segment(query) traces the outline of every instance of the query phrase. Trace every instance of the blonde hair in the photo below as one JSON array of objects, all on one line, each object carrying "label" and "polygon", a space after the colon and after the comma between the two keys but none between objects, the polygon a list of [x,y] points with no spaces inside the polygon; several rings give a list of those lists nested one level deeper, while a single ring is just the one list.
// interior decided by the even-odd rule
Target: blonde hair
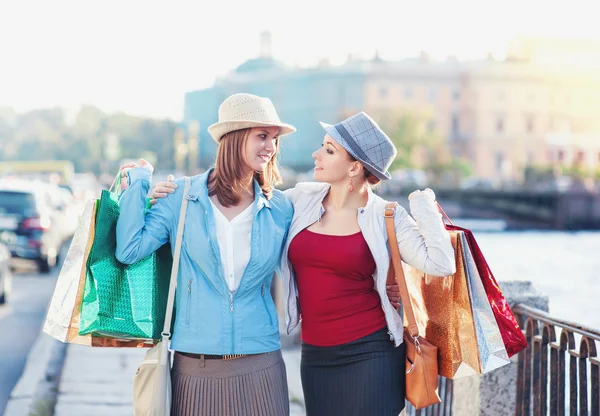
[{"label": "blonde hair", "polygon": [[[215,162],[214,173],[208,185],[209,196],[216,195],[221,205],[228,207],[237,205],[241,201],[242,195],[247,188],[249,178],[247,173],[248,166],[245,155],[245,149],[251,128],[229,132],[220,139]],[[277,146],[276,152],[263,171],[253,173],[252,179],[256,179],[265,197],[270,200],[275,185],[282,183],[278,167],[277,156],[279,152],[279,146]]]}]

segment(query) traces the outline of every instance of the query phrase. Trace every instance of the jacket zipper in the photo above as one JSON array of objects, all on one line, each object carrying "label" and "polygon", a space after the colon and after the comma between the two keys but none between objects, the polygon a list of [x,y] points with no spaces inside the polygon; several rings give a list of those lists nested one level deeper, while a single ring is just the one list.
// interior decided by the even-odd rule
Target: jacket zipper
[{"label": "jacket zipper", "polygon": [[265,297],[265,287],[264,282],[261,286],[261,294],[265,308],[269,317],[269,322],[272,327],[273,325],[273,320],[269,311]]},{"label": "jacket zipper", "polygon": [[232,331],[231,340],[231,354],[235,354],[235,332],[234,311],[234,305],[233,292],[229,291],[230,299],[230,304],[231,324]]},{"label": "jacket zipper", "polygon": [[187,328],[190,324],[190,319],[191,299],[191,289],[192,279],[188,280],[187,293],[188,291],[187,300],[186,314],[186,318],[185,322]]}]

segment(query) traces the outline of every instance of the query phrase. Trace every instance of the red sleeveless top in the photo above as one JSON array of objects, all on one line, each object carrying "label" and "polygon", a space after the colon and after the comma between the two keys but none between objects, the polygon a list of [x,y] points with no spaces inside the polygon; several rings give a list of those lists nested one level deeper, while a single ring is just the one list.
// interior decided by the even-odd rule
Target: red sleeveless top
[{"label": "red sleeveless top", "polygon": [[302,322],[302,339],[305,343],[317,346],[330,346],[344,344],[366,336],[386,326],[385,316],[381,306],[381,300],[376,290],[373,277],[376,265],[369,248],[361,232],[345,236],[324,235],[304,229],[291,242],[288,255],[296,276]]}]

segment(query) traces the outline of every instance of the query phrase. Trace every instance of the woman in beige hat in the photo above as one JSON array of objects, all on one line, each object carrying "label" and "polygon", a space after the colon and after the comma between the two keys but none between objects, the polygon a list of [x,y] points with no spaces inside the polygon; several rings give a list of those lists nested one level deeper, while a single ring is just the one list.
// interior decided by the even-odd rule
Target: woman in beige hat
[{"label": "woman in beige hat", "polygon": [[[360,112],[335,125],[322,124],[325,134],[322,147],[313,153],[315,164],[314,177],[317,182],[301,183],[284,192],[294,206],[294,215],[282,253],[280,274],[285,288],[287,328],[289,334],[302,319],[302,354],[301,373],[307,416],[352,415],[398,415],[404,406],[405,372],[402,317],[397,309],[400,305],[397,287],[385,287],[390,261],[384,215],[386,202],[371,191],[372,186],[391,177],[388,170],[397,152],[391,140],[367,114]],[[394,219],[399,248],[406,263],[433,276],[447,276],[455,272],[454,252],[437,208],[433,190],[414,191],[409,197],[413,218],[401,207],[395,208]],[[155,198],[166,196],[173,185],[161,181],[152,193]]]},{"label": "woman in beige hat", "polygon": [[[209,132],[218,145],[215,167],[193,178],[187,195],[182,195],[183,185],[174,190],[174,197],[161,200],[144,216],[146,196],[150,187],[152,166],[141,158],[140,164],[123,166],[121,171],[126,183],[120,199],[121,214],[117,226],[117,260],[129,264],[140,261],[166,243],[175,240],[182,198],[188,199],[175,302],[176,312],[170,348],[175,351],[172,372],[172,414],[193,416],[266,415],[278,416],[290,414],[285,367],[280,350],[279,328],[276,311],[269,289],[279,261],[293,214],[291,203],[275,186],[280,180],[277,164],[280,137],[294,132],[295,128],[281,121],[269,99],[249,94],[236,94],[227,98],[219,107],[219,122],[209,127]],[[185,180],[179,179],[173,183],[181,185]]]}]

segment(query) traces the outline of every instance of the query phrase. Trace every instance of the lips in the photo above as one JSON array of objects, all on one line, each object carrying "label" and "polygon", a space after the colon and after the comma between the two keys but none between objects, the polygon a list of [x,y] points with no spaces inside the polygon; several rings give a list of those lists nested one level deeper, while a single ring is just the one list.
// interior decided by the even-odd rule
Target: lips
[{"label": "lips", "polygon": [[271,160],[271,156],[269,155],[260,155],[260,154],[257,156],[266,162],[269,162]]},{"label": "lips", "polygon": [[322,170],[324,170],[322,168],[317,166],[316,164],[314,168],[315,171]]}]

